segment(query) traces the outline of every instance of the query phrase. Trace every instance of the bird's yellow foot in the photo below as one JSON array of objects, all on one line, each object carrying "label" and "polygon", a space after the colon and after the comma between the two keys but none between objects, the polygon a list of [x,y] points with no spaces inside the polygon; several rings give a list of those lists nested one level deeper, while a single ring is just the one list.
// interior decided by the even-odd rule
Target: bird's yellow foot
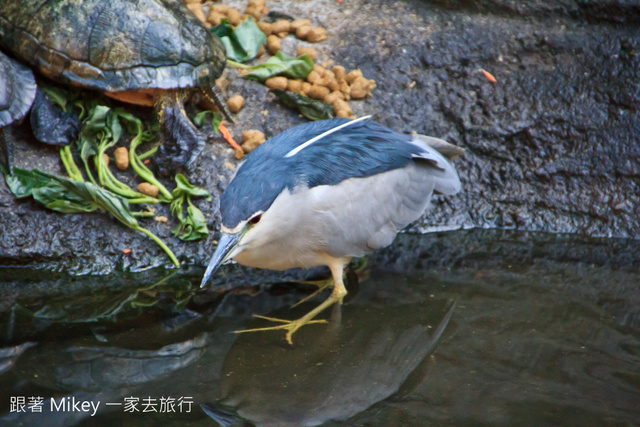
[{"label": "bird's yellow foot", "polygon": [[257,332],[275,330],[287,330],[286,339],[289,344],[292,344],[292,335],[301,327],[309,324],[328,323],[327,320],[302,320],[305,318],[301,318],[296,320],[287,320],[257,315],[253,315],[255,317],[273,322],[282,323],[282,325],[260,328],[255,328],[251,329],[234,331],[234,333]]},{"label": "bird's yellow foot", "polygon": [[337,302],[341,303],[346,294],[346,290],[341,282],[336,288],[335,286],[331,295],[320,305],[299,319],[290,321],[281,319],[255,315],[253,316],[275,322],[284,323],[281,325],[262,328],[257,328],[245,330],[234,331],[235,333],[256,332],[274,330],[287,330],[286,339],[289,344],[292,344],[292,335],[304,325],[316,323],[327,323],[327,320],[311,320],[317,315],[328,307]]}]

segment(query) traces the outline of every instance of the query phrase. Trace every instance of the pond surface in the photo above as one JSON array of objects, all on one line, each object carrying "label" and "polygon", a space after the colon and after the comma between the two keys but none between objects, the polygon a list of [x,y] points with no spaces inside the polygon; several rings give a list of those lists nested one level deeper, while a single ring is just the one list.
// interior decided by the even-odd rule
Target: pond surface
[{"label": "pond surface", "polygon": [[[295,319],[323,300],[325,294],[294,308],[289,307],[314,289],[308,286],[269,282],[228,292],[198,292],[202,269],[74,278],[15,269],[0,269],[0,333],[0,425],[215,425],[212,418],[224,425],[419,425],[430,424],[553,425],[631,425],[640,421],[640,242],[630,240],[594,240],[578,237],[482,230],[471,230],[420,236],[400,235],[393,246],[370,257],[365,267],[349,275],[349,294],[344,305],[324,313],[330,323],[305,326],[293,336],[294,346],[287,345],[282,332],[234,334],[235,330],[269,325],[252,314]],[[241,274],[241,268],[229,267],[227,274]]]}]

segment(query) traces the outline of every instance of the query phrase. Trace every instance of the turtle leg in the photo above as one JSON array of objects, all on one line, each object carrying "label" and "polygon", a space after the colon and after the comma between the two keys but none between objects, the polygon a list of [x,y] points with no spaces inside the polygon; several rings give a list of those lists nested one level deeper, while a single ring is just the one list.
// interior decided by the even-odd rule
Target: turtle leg
[{"label": "turtle leg", "polygon": [[6,160],[6,165],[9,171],[9,175],[13,175],[14,170],[13,168],[13,164],[14,146],[11,131],[9,127],[5,127],[0,129],[0,144]]},{"label": "turtle leg", "polygon": [[164,141],[160,147],[156,162],[162,175],[183,168],[189,169],[204,147],[205,141],[204,135],[198,131],[187,115],[183,104],[190,93],[185,90],[168,90],[161,93],[155,103],[155,107]]},{"label": "turtle leg", "polygon": [[235,120],[232,114],[229,110],[223,96],[220,92],[217,86],[213,85],[212,87],[208,86],[202,87],[201,88],[202,95],[209,104],[213,104],[217,106],[220,111],[222,112],[226,119],[230,121],[231,123],[235,123]]}]

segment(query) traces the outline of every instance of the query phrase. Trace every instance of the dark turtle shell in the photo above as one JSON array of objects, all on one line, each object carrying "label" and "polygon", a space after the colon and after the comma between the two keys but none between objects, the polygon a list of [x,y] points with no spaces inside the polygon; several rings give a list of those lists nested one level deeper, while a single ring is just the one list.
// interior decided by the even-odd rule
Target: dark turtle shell
[{"label": "dark turtle shell", "polygon": [[21,60],[37,68],[42,74],[62,83],[105,91],[118,91],[153,88],[166,89],[211,86],[223,71],[225,63],[225,49],[221,42],[178,0],[23,0],[0,2],[0,44]]},{"label": "dark turtle shell", "polygon": [[37,86],[33,74],[29,68],[11,59],[0,51],[0,128],[7,126],[14,122],[23,118],[30,109],[36,95]]}]

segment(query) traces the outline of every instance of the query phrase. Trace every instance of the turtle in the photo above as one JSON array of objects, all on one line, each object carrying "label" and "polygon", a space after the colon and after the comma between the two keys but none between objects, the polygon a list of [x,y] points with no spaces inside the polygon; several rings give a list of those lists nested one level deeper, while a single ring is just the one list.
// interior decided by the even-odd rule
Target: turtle
[{"label": "turtle", "polygon": [[53,81],[75,87],[99,91],[112,98],[132,104],[155,107],[163,140],[156,162],[163,173],[184,168],[189,169],[204,147],[205,138],[185,114],[184,102],[196,91],[215,105],[232,121],[232,117],[215,86],[215,80],[221,75],[226,63],[225,48],[219,38],[212,34],[180,0],[25,0],[18,2],[0,2],[0,46]]},{"label": "turtle", "polygon": [[30,121],[32,130],[36,139],[46,144],[62,146],[67,145],[77,138],[80,127],[80,122],[77,115],[65,112],[59,107],[53,104],[37,86],[37,82],[30,68],[12,59],[0,51],[0,145],[5,155],[7,167],[11,176],[13,172],[13,153],[14,149],[11,125],[21,121],[31,110]]},{"label": "turtle", "polygon": [[17,62],[0,52],[0,140],[9,172],[13,175],[13,147],[12,136],[10,126],[13,124],[22,120],[30,110],[36,96],[37,86],[33,73],[29,68]]}]

